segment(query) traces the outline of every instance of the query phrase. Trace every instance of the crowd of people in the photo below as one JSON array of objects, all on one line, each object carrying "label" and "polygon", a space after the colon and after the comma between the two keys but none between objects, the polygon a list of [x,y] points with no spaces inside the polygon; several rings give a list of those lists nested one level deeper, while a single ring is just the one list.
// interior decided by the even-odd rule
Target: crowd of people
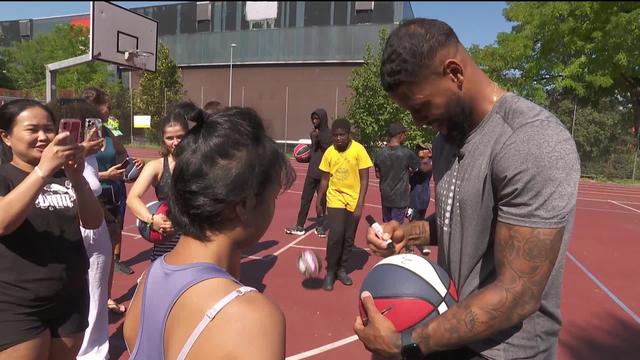
[{"label": "crowd of people", "polygon": [[[1,106],[0,219],[0,359],[109,359],[108,311],[126,315],[122,335],[133,359],[256,359],[284,359],[285,349],[285,319],[280,307],[258,291],[239,283],[241,251],[257,243],[267,230],[276,211],[276,196],[290,188],[296,177],[290,162],[267,133],[261,116],[250,108],[222,107],[218,101],[208,102],[202,109],[187,101],[177,104],[160,120],[161,157],[147,162],[132,157],[108,126],[90,129],[84,119],[101,119],[106,124],[111,113],[110,97],[100,88],[86,88],[79,98],[59,99],[45,105],[33,100],[13,100]],[[315,234],[327,238],[324,289],[331,292],[337,279],[346,286],[354,284],[345,266],[349,260],[365,203],[371,167],[380,181],[382,231],[394,242],[394,251],[369,228],[366,241],[376,255],[385,256],[437,244],[439,264],[452,276],[461,300],[441,316],[402,337],[374,305],[370,293],[361,294],[368,321],[357,317],[353,329],[369,351],[386,357],[412,359],[554,358],[560,329],[559,296],[564,256],[574,216],[580,167],[574,141],[555,116],[539,106],[500,88],[474,63],[449,25],[436,20],[414,19],[397,26],[385,44],[380,72],[381,83],[391,99],[411,114],[416,125],[433,127],[438,133],[432,144],[418,144],[415,149],[405,148],[407,130],[400,122],[389,125],[387,144],[372,157],[352,135],[350,121],[341,117],[330,122],[324,108],[311,112],[311,156],[295,225],[284,232],[303,236],[312,199],[316,194]],[[153,245],[148,269],[141,275],[129,308],[115,302],[110,292],[114,269],[130,275],[134,271],[120,260],[125,209],[163,237]],[[149,187],[169,209],[168,214],[154,214],[142,200]],[[79,119],[84,140],[78,144],[68,131],[58,131],[61,119]],[[430,181],[435,183],[435,211],[427,216],[431,199]],[[125,175],[127,162],[140,174],[135,179]],[[127,195],[126,182],[133,182]]]}]

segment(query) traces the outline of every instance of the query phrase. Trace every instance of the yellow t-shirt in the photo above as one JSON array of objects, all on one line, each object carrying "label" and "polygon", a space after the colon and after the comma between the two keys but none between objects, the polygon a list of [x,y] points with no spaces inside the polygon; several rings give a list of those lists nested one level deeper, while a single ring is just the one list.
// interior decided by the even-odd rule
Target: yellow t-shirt
[{"label": "yellow t-shirt", "polygon": [[352,139],[349,147],[343,152],[337,151],[333,145],[326,150],[323,156],[319,169],[330,174],[330,177],[326,196],[328,208],[345,208],[349,211],[354,212],[357,204],[360,190],[360,181],[359,170],[368,168],[374,166],[366,150],[362,145]]}]

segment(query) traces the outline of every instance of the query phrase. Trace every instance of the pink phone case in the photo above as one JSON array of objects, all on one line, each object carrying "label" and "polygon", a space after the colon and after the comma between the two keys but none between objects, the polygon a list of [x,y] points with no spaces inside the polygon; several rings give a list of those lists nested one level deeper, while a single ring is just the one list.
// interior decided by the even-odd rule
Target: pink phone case
[{"label": "pink phone case", "polygon": [[78,144],[82,142],[81,129],[81,121],[78,119],[61,119],[60,123],[59,132],[65,132],[65,131],[70,133],[70,135],[68,143],[71,144],[73,143]]}]

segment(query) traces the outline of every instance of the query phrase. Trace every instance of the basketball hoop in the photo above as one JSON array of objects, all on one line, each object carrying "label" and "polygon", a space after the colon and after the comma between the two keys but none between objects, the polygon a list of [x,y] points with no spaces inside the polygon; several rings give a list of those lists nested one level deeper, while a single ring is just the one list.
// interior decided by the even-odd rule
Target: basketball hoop
[{"label": "basketball hoop", "polygon": [[136,58],[141,57],[149,57],[153,55],[153,53],[152,52],[137,49],[133,50],[126,50],[124,53],[124,58],[126,61],[133,60]]}]

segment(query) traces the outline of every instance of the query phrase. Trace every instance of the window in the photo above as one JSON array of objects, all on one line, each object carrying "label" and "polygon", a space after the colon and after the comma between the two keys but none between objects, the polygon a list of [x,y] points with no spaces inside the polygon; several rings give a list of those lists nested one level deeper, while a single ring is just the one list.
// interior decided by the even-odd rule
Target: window
[{"label": "window", "polygon": [[373,11],[374,9],[374,1],[356,1],[355,4],[355,8],[356,12],[362,12]]},{"label": "window", "polygon": [[252,2],[247,0],[245,7],[245,16],[246,20],[249,24],[249,30],[264,29],[272,29],[276,27],[276,20],[278,12],[278,2],[276,1]]},{"label": "window", "polygon": [[204,32],[211,31],[211,2],[198,2],[197,5],[196,15],[197,25],[197,32]]}]

